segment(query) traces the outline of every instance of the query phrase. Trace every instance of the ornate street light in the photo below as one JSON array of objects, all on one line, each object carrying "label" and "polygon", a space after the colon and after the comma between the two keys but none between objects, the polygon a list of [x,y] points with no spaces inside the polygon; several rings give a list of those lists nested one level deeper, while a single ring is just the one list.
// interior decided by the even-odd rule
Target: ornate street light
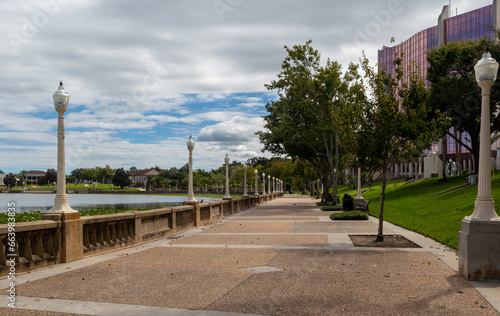
[{"label": "ornate street light", "polygon": [[244,172],[244,191],[243,196],[248,196],[247,187],[247,171],[248,165],[247,167],[246,162],[243,166]]},{"label": "ornate street light", "polygon": [[458,269],[461,275],[470,280],[500,280],[500,254],[497,250],[500,243],[500,217],[495,213],[494,201],[491,195],[491,171],[490,116],[490,91],[497,77],[499,65],[491,56],[489,52],[485,52],[475,67],[475,75],[482,92],[480,138],[479,168],[478,181],[478,193],[475,203],[475,209],[471,216],[465,217],[461,223],[458,246],[459,251],[458,262]]},{"label": "ornate street light", "polygon": [[491,146],[490,141],[490,88],[493,86],[497,76],[499,65],[491,56],[490,52],[485,52],[482,57],[474,67],[477,81],[482,91],[482,102],[480,136],[480,150],[479,163],[478,186],[478,195],[475,202],[475,209],[473,213],[469,218],[472,220],[500,220],[500,217],[495,213],[494,201],[491,195],[491,173],[490,150]]},{"label": "ornate street light", "polygon": [[195,143],[192,139],[191,134],[190,137],[188,141],[187,142],[187,148],[189,152],[189,178],[188,191],[188,195],[186,201],[187,202],[196,202],[196,199],[194,198],[193,185],[193,179],[192,166],[193,162],[192,157],[192,152],[194,148],[195,144]]},{"label": "ornate street light", "polygon": [[230,159],[228,156],[228,154],[227,153],[224,159],[226,167],[226,177],[225,194],[224,199],[229,199],[231,198],[229,190],[229,176],[228,167]]},{"label": "ornate street light", "polygon": [[262,173],[263,184],[262,187],[262,194],[264,195],[266,194],[265,183],[265,173]]},{"label": "ornate street light", "polygon": [[256,168],[254,172],[255,176],[255,195],[257,196],[259,195],[258,190],[258,171]]},{"label": "ornate street light", "polygon": [[268,175],[268,194],[272,194],[271,187],[271,177],[272,176]]},{"label": "ornate street light", "polygon": [[65,158],[64,131],[64,112],[67,110],[69,101],[69,96],[65,89],[61,80],[58,90],[53,95],[54,106],[56,111],[58,112],[58,144],[57,167],[57,191],[53,207],[46,213],[74,213],[78,211],[72,209],[68,204],[66,192]]}]

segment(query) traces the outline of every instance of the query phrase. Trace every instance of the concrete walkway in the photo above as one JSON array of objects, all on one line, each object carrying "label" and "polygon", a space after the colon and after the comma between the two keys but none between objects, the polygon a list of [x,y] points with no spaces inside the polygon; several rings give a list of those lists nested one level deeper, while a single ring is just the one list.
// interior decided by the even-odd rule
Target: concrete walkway
[{"label": "concrete walkway", "polygon": [[[328,219],[329,212],[322,212],[309,197],[287,195],[282,198],[227,218],[209,227],[196,228],[173,237],[21,275],[16,277],[17,309],[7,308],[7,299],[2,300],[0,315],[193,315],[408,315],[500,315],[500,282],[469,283],[456,273],[457,257],[456,252],[429,239],[387,223],[385,229],[387,234],[401,234],[424,248],[411,249],[357,248],[350,242],[349,234],[376,234],[377,226],[376,219],[362,222],[333,222]],[[0,283],[4,294],[10,282],[4,278]]]}]

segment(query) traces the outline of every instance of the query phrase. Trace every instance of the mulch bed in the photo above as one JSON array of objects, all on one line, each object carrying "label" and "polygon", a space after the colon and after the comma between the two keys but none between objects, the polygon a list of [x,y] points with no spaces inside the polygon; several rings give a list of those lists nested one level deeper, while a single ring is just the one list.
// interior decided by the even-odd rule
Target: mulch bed
[{"label": "mulch bed", "polygon": [[377,237],[376,235],[349,235],[349,236],[355,247],[378,247],[401,248],[421,248],[420,246],[400,235],[384,235],[384,241],[380,242],[375,241]]}]

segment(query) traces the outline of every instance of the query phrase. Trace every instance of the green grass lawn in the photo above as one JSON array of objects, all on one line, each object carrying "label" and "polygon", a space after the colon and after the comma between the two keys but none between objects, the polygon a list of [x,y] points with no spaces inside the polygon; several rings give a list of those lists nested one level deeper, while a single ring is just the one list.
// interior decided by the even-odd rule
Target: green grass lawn
[{"label": "green grass lawn", "polygon": [[[461,228],[461,220],[466,216],[471,215],[474,210],[474,204],[477,194],[477,189],[476,185],[434,197],[429,196],[465,184],[465,176],[448,177],[447,183],[435,184],[438,179],[428,179],[405,185],[400,182],[389,183],[386,189],[386,197],[384,205],[384,220],[417,232],[432,238],[455,249],[458,249],[458,233]],[[374,190],[363,194],[364,198],[371,201],[369,207],[371,215],[378,217],[380,205],[380,183],[375,183],[371,185]],[[492,195],[497,202],[495,206],[497,213],[500,214],[500,174],[492,177]],[[355,196],[356,192],[344,187],[340,187],[341,197],[345,192]]]}]

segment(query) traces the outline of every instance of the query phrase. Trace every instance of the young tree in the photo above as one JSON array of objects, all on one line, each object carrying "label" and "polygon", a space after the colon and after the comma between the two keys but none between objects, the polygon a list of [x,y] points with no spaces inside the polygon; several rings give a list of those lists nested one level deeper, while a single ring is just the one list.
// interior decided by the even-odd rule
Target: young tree
[{"label": "young tree", "polygon": [[129,171],[126,171],[122,168],[118,168],[120,169],[116,169],[114,175],[113,180],[112,180],[114,185],[120,186],[121,190],[122,189],[127,186],[129,186],[131,185],[131,181],[129,177],[130,175]]},{"label": "young tree", "polygon": [[357,134],[357,157],[360,163],[379,171],[381,175],[381,191],[379,215],[379,224],[377,241],[383,241],[383,222],[386,180],[386,176],[390,160],[410,159],[430,146],[440,136],[438,132],[444,122],[439,112],[434,113],[427,106],[428,92],[423,81],[418,75],[415,69],[407,69],[405,74],[401,66],[402,59],[397,58],[395,62],[396,72],[396,79],[383,70],[377,72],[369,66],[368,60],[363,56],[362,64],[372,92],[371,106],[365,108],[364,119],[360,129]]}]

